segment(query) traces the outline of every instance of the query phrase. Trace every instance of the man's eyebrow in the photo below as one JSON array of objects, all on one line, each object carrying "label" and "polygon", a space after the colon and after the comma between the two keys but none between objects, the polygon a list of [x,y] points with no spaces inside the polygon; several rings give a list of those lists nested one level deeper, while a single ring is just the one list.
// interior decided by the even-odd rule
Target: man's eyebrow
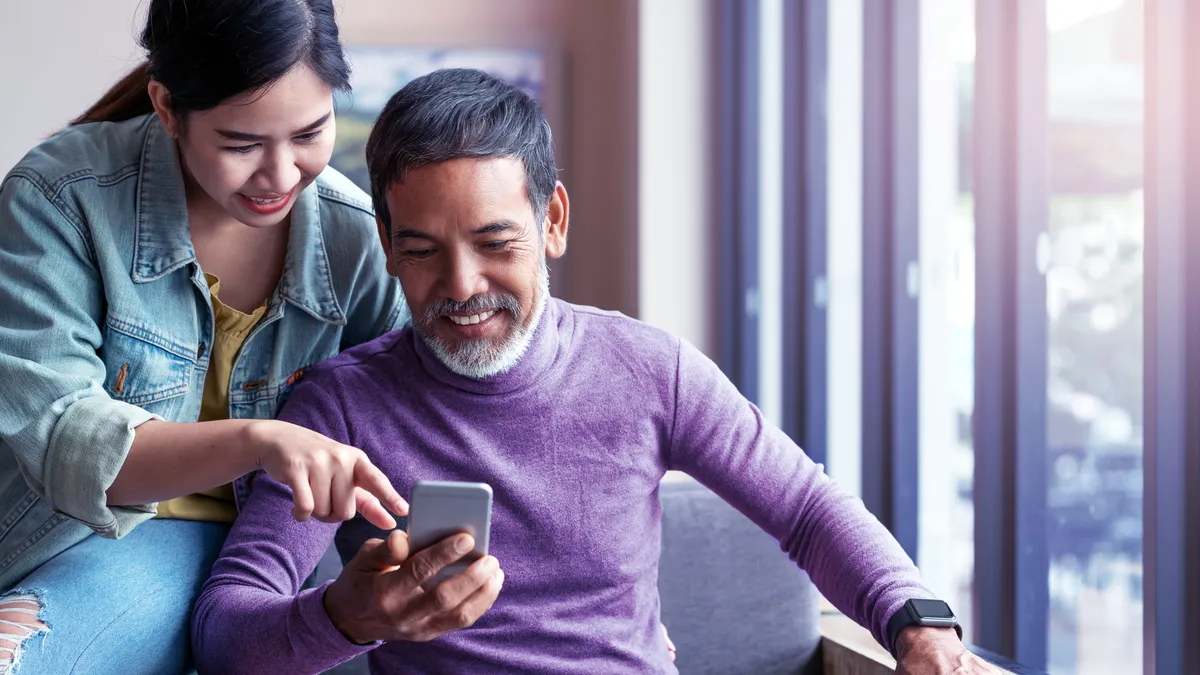
[{"label": "man's eyebrow", "polygon": [[411,238],[433,241],[433,237],[426,233],[419,231],[406,228],[396,228],[392,234],[392,239]]},{"label": "man's eyebrow", "polygon": [[473,234],[489,234],[507,231],[520,227],[516,222],[505,219],[492,222],[474,230]]},{"label": "man's eyebrow", "polygon": [[[471,233],[478,235],[510,231],[519,227],[519,224],[511,220],[504,219],[492,222],[475,229]],[[411,238],[433,241],[434,237],[424,232],[404,227],[399,227],[394,230],[392,234],[392,239]]]},{"label": "man's eyebrow", "polygon": [[[220,129],[215,130],[220,135],[229,140],[248,142],[258,142],[269,139],[268,137],[249,133]],[[330,111],[317,120],[300,129],[293,132],[291,136],[303,135],[314,131],[326,124],[331,118],[333,113]]]}]

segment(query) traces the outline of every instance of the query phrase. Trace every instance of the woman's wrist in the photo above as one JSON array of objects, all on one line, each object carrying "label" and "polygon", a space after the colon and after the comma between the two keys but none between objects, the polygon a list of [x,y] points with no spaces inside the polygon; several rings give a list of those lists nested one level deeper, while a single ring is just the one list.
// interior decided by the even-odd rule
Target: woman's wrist
[{"label": "woman's wrist", "polygon": [[250,460],[250,470],[265,470],[266,464],[271,459],[266,456],[271,450],[272,429],[281,423],[274,420],[247,419],[240,430],[237,445]]}]

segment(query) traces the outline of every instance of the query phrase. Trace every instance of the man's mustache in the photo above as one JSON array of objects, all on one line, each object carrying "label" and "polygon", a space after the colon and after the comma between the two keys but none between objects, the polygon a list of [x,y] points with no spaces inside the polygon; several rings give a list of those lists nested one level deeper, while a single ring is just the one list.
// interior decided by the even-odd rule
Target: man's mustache
[{"label": "man's mustache", "polygon": [[427,306],[423,314],[423,324],[428,325],[445,316],[455,314],[461,315],[465,314],[470,315],[479,314],[495,310],[507,311],[519,320],[521,313],[520,301],[513,295],[505,293],[475,295],[463,302],[446,299],[439,300]]}]

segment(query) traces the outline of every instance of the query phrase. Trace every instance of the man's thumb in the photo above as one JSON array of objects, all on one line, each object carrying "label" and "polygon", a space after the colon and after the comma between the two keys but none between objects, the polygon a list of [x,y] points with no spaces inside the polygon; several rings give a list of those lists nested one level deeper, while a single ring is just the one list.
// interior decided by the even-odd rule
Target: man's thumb
[{"label": "man's thumb", "polygon": [[361,567],[375,571],[391,571],[397,568],[407,560],[409,552],[408,547],[408,536],[401,530],[394,530],[384,539],[373,538],[364,542],[357,556],[361,563]]}]

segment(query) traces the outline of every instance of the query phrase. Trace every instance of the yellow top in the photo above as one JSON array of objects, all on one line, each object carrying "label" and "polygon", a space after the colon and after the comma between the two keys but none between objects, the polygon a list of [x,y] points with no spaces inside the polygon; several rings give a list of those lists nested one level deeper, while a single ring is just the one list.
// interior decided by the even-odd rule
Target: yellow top
[{"label": "yellow top", "polygon": [[[218,299],[220,280],[216,277],[206,273],[214,314],[214,336],[210,351],[209,369],[206,376],[199,421],[228,419],[228,393],[234,360],[246,338],[266,310],[266,301],[249,315],[227,306]],[[157,518],[167,518],[232,523],[237,515],[231,483],[211,489],[158,503]]]}]

